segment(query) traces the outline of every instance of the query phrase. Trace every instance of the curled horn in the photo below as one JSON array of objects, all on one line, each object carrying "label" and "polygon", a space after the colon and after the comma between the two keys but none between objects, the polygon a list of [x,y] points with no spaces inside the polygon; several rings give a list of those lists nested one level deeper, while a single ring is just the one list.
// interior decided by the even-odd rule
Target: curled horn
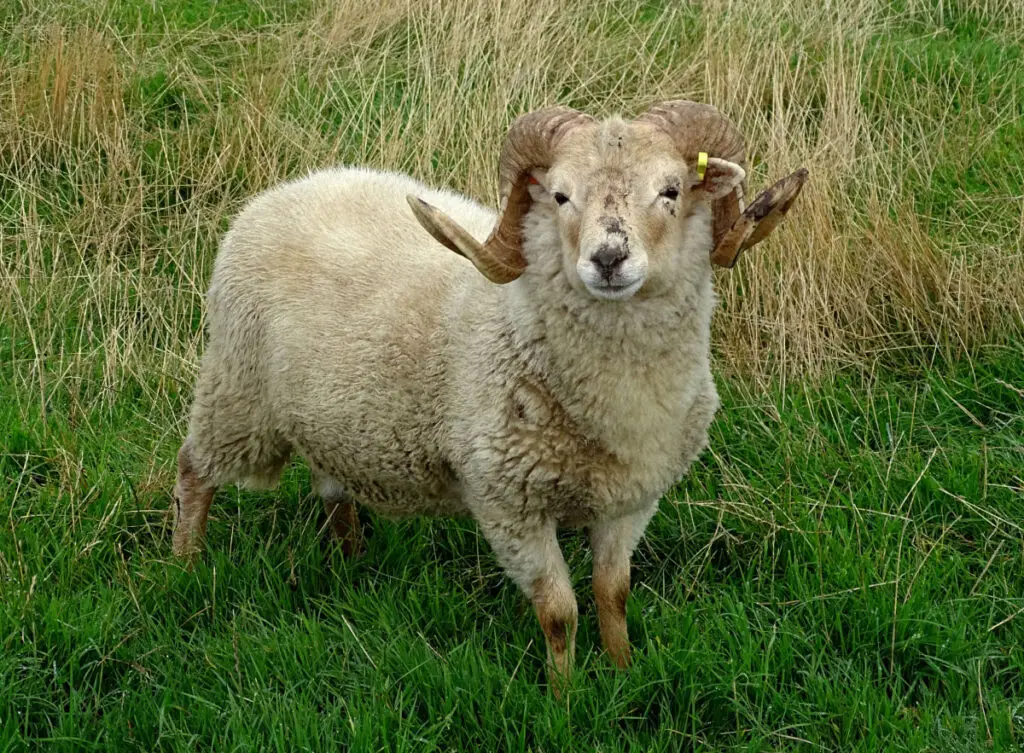
[{"label": "curled horn", "polygon": [[407,199],[417,220],[441,244],[470,260],[488,280],[500,284],[511,282],[522,274],[527,265],[521,250],[521,225],[531,201],[527,186],[531,168],[550,168],[555,147],[569,131],[582,124],[593,122],[589,116],[567,107],[553,107],[522,115],[514,121],[505,139],[499,161],[499,217],[489,237],[482,244],[441,211],[415,196],[409,195]]},{"label": "curled horn", "polygon": [[[713,249],[711,255],[712,262],[720,266],[732,267],[741,251],[751,247],[769,235],[786,214],[808,177],[808,170],[800,168],[759,195],[749,206],[745,206],[746,181],[742,181],[732,192],[712,204]],[[745,142],[738,129],[713,106],[684,100],[673,100],[654,105],[637,119],[658,126],[672,138],[686,162],[694,163],[700,151],[738,164],[746,170]]]},{"label": "curled horn", "polygon": [[[670,100],[653,105],[636,120],[657,126],[672,138],[678,151],[689,164],[696,164],[699,152],[735,163],[746,170],[746,154],[743,136],[732,122],[712,106],[687,100]],[[738,251],[730,259],[723,259],[718,247],[744,209],[743,203],[746,189],[745,179],[730,193],[714,201],[712,208],[712,226],[713,244],[712,261],[723,266],[732,266]]]}]

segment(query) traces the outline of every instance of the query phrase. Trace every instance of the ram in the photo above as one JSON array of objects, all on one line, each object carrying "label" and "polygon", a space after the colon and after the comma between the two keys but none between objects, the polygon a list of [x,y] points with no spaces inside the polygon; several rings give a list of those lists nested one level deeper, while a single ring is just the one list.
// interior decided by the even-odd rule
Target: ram
[{"label": "ram", "polygon": [[630,585],[630,558],[662,495],[680,479],[707,443],[707,430],[719,403],[709,364],[710,323],[715,302],[711,264],[731,266],[740,250],[766,237],[785,213],[807,177],[802,169],[775,185],[743,211],[745,147],[739,131],[713,106],[673,100],[654,106],[632,122],[615,117],[602,122],[568,108],[548,108],[518,117],[506,137],[499,161],[500,213],[396,174],[351,168],[328,169],[263,193],[242,210],[223,240],[208,293],[208,341],[197,380],[188,435],[179,451],[174,552],[190,557],[200,550],[214,489],[227,482],[272,486],[293,452],[307,460],[332,527],[347,554],[360,549],[357,503],[386,515],[472,515],[504,568],[532,601],[544,632],[551,680],[568,678],[573,659],[578,606],[555,534],[560,527],[587,528],[593,552],[593,585],[602,643],[616,666],[631,661],[624,608]]}]

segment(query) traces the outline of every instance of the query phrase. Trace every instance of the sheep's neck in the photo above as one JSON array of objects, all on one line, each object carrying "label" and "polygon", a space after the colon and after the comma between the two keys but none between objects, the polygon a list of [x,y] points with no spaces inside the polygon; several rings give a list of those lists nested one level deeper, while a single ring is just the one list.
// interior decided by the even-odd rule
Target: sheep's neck
[{"label": "sheep's neck", "polygon": [[514,294],[510,296],[510,322],[532,378],[540,380],[549,393],[588,435],[598,437],[616,454],[642,453],[651,442],[671,441],[679,422],[685,420],[695,400],[712,389],[709,364],[710,321],[713,304],[710,276],[692,289],[671,299],[614,303],[578,301],[576,305],[529,306],[517,305]]}]

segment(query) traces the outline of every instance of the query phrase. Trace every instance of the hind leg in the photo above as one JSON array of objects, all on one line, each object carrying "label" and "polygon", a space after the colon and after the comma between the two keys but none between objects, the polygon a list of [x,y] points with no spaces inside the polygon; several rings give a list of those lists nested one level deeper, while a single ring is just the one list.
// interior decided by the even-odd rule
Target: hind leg
[{"label": "hind leg", "polygon": [[322,480],[318,485],[326,517],[326,526],[332,540],[339,545],[345,558],[351,558],[362,553],[363,547],[362,534],[357,505],[345,497],[343,490],[336,484],[328,480]]},{"label": "hind leg", "polygon": [[361,529],[358,517],[358,511],[355,503],[343,500],[332,500],[325,498],[323,502],[325,512],[327,516],[328,529],[332,539],[340,545],[343,555],[347,558],[351,558],[362,553],[363,547]]},{"label": "hind leg", "polygon": [[190,559],[202,551],[209,510],[216,486],[203,481],[196,472],[190,444],[187,439],[178,453],[178,473],[174,496],[175,525],[172,544],[174,555]]}]

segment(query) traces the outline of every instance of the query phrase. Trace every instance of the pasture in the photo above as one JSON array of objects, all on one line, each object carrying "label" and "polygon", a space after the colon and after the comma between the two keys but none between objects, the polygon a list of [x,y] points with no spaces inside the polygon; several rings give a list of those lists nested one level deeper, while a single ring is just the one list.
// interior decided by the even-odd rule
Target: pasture
[{"label": "pasture", "polygon": [[[1024,745],[1024,6],[1016,0],[754,0],[654,1],[345,0],[0,2],[0,750],[475,750],[1014,751]],[[351,563],[325,545],[307,468],[296,461],[274,493],[221,489],[213,504],[206,557],[190,572],[171,557],[169,507],[176,451],[202,347],[203,297],[219,237],[247,197],[279,181],[333,163],[394,168],[495,204],[497,151],[513,116],[548,103],[632,116],[652,101],[672,96],[713,102],[746,133],[755,191],[804,164],[812,176],[785,224],[730,271],[720,271],[712,353],[723,403],[707,451],[686,480],[666,496],[635,556],[628,616],[636,664],[618,673],[600,652],[585,537],[569,532],[561,540],[581,598],[576,679],[560,703],[546,694],[543,639],[529,604],[505,577],[470,520],[389,521],[366,515],[367,553]]]}]

